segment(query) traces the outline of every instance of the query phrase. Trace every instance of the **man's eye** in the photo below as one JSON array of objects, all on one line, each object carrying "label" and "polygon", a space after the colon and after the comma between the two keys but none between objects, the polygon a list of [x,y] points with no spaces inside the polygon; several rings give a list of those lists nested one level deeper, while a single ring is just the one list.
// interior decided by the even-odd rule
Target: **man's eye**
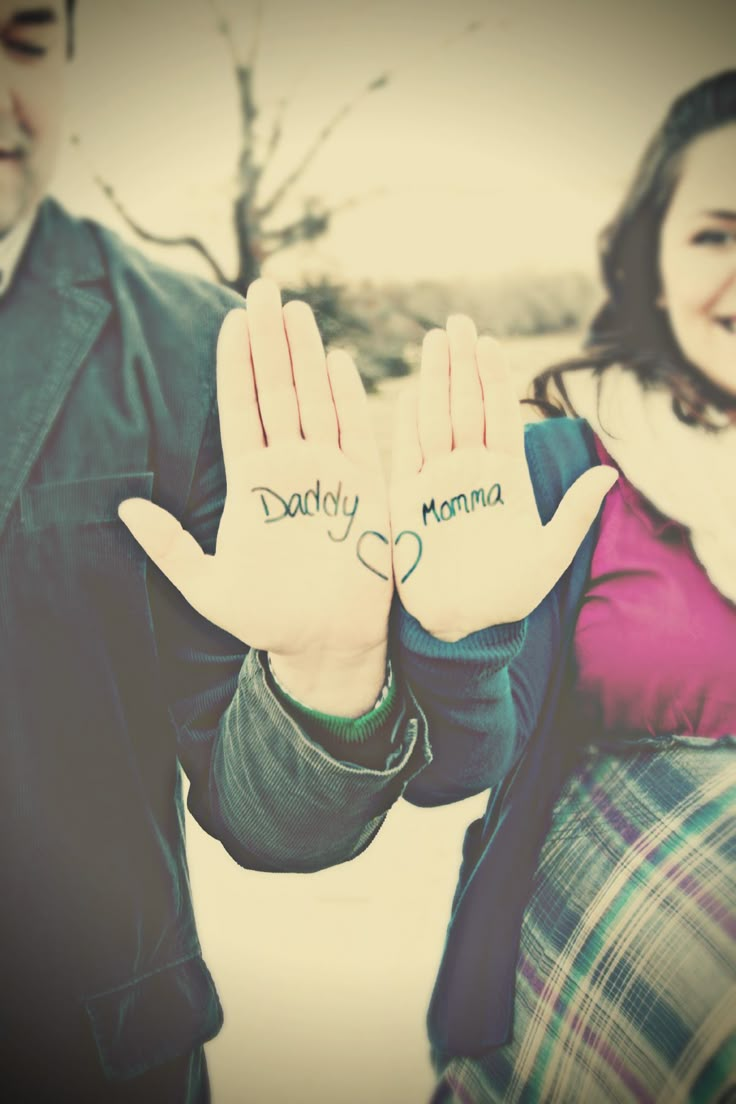
[{"label": "man's eye", "polygon": [[719,246],[727,244],[736,240],[736,231],[731,231],[716,229],[710,229],[701,231],[694,236],[692,240],[693,244]]},{"label": "man's eye", "polygon": [[25,58],[39,58],[45,56],[48,51],[46,47],[39,44],[17,39],[9,38],[3,38],[2,43],[4,49],[9,52]]}]

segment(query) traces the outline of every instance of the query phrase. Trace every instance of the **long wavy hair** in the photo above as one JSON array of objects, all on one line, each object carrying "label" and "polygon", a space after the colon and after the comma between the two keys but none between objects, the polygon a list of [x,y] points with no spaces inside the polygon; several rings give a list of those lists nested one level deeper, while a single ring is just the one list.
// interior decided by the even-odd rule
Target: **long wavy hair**
[{"label": "long wavy hair", "polygon": [[656,304],[660,295],[659,248],[661,226],[679,180],[688,147],[702,135],[736,121],[736,69],[728,69],[702,81],[676,98],[645,151],[617,214],[599,236],[598,247],[600,270],[606,298],[590,323],[582,354],[546,368],[534,379],[531,402],[555,417],[567,412],[551,396],[552,386],[568,408],[575,412],[564,385],[563,373],[580,368],[592,368],[599,377],[611,365],[619,364],[633,371],[645,387],[666,384],[672,392],[674,411],[682,421],[714,428],[708,407],[723,411],[736,410],[736,398],[706,378],[683,354],[671,330],[667,313]]}]

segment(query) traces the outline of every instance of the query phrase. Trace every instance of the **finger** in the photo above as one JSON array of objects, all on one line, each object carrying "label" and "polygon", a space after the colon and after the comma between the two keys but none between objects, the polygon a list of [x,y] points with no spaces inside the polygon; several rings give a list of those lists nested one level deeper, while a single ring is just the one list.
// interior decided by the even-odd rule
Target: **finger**
[{"label": "finger", "polygon": [[124,500],[118,507],[119,517],[153,562],[191,604],[200,607],[209,574],[211,558],[206,555],[196,541],[171,514],[146,499],[133,499]]},{"label": "finger", "polygon": [[420,444],[418,424],[418,398],[416,382],[406,383],[399,396],[394,415],[392,455],[392,481],[395,482],[412,477],[419,473],[422,467],[422,452]]},{"label": "finger", "polygon": [[328,374],[324,349],[313,313],[306,303],[293,300],[283,308],[283,318],[290,351],[294,383],[296,390],[302,436],[307,440],[325,444],[338,445],[338,426]]},{"label": "finger", "polygon": [[524,459],[524,424],[519,403],[501,344],[491,337],[483,336],[478,339],[476,353],[482,392],[485,421],[485,443],[487,449],[501,452]]},{"label": "finger", "polygon": [[252,359],[260,414],[266,440],[269,445],[297,440],[301,438],[297,398],[294,383],[289,348],[285,331],[279,290],[271,280],[259,279],[250,285],[246,298]]},{"label": "finger", "polygon": [[453,432],[453,444],[455,448],[471,447],[482,447],[484,438],[484,419],[482,391],[475,356],[477,336],[474,324],[467,316],[455,315],[448,319],[447,326],[450,354],[450,403]]},{"label": "finger", "polygon": [[341,349],[328,353],[327,368],[337,418],[340,450],[354,462],[375,469],[380,469],[380,457],[371,422],[366,393],[356,367],[351,357]]},{"label": "finger", "polygon": [[595,518],[606,495],[619,478],[617,470],[607,465],[597,465],[580,476],[566,493],[553,516],[543,530],[546,547],[546,556],[554,584],[568,567]]},{"label": "finger", "polygon": [[446,332],[439,329],[428,331],[423,341],[418,405],[418,427],[421,450],[425,461],[449,453],[452,448],[452,426],[450,414],[450,359],[449,344]]},{"label": "finger", "polygon": [[262,448],[265,442],[261,423],[251,360],[247,313],[243,310],[234,310],[227,315],[220,330],[217,346],[217,395],[221,437],[226,473],[233,478],[244,455],[253,450]]}]

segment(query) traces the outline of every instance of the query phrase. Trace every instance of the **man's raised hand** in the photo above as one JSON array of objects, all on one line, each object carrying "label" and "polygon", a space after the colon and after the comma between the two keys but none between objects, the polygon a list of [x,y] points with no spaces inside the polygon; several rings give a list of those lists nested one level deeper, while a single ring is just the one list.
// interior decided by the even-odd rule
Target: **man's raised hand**
[{"label": "man's raised hand", "polygon": [[120,517],[159,568],[201,614],[252,647],[269,651],[276,676],[294,696],[313,708],[348,717],[371,707],[384,679],[388,615],[392,593],[388,509],[379,456],[370,426],[365,392],[353,362],[345,352],[326,354],[311,310],[301,301],[282,306],[276,285],[260,279],[249,288],[246,311],[232,311],[223,322],[217,349],[217,391],[227,490],[214,556],[207,555],[174,517],[150,502],[134,499],[121,503]]}]

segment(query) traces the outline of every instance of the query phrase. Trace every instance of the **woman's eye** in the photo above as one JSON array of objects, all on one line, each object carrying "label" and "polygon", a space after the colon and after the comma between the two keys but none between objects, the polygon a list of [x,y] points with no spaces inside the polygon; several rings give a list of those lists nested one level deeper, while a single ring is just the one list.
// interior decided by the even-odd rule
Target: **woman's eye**
[{"label": "woman's eye", "polygon": [[701,231],[694,236],[692,240],[693,244],[700,245],[708,245],[719,246],[727,244],[736,240],[736,231],[723,230],[717,229],[710,229]]}]

